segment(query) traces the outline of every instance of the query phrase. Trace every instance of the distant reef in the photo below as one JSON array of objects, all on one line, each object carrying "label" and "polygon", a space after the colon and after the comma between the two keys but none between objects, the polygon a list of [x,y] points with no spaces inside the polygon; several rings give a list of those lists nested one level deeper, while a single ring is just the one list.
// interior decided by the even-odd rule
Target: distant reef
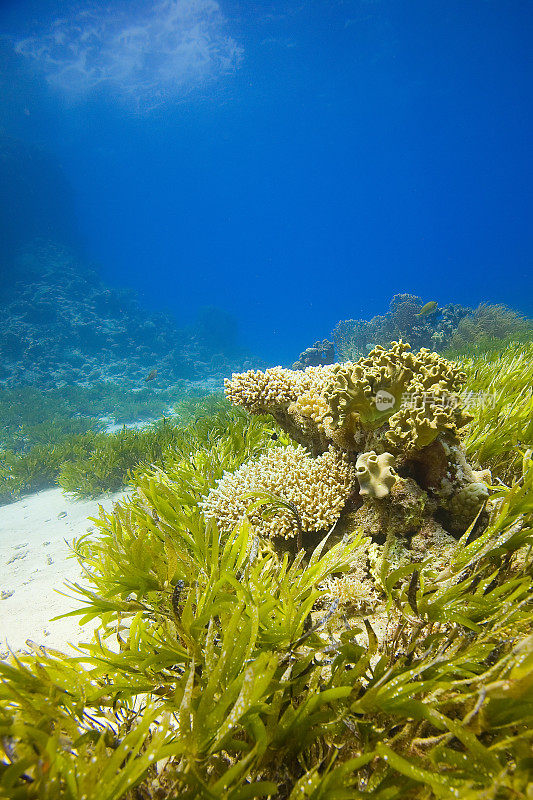
[{"label": "distant reef", "polygon": [[387,313],[368,319],[349,319],[339,321],[328,339],[316,343],[302,352],[292,368],[303,369],[311,365],[325,365],[341,361],[355,361],[365,356],[378,345],[388,348],[393,341],[403,340],[410,343],[414,350],[425,348],[440,353],[469,355],[511,342],[525,342],[533,339],[533,322],[503,304],[480,304],[476,309],[456,304],[450,304],[440,307],[434,302],[425,303],[420,297],[406,293],[393,295]]},{"label": "distant reef", "polygon": [[235,319],[221,309],[205,308],[199,311],[195,325],[183,327],[170,315],[163,313],[151,314],[143,311],[133,293],[107,287],[86,258],[74,211],[74,197],[60,164],[43,148],[0,132],[0,317],[0,387],[34,386],[46,389],[65,385],[93,386],[103,381],[127,387],[144,386],[144,379],[155,369],[158,377],[148,385],[161,388],[182,380],[222,382],[222,377],[233,371],[253,366],[237,343],[237,324]]},{"label": "distant reef", "polygon": [[216,307],[200,310],[196,323],[188,328],[180,328],[172,316],[164,313],[151,314],[142,310],[133,292],[109,288],[101,281],[96,270],[81,261],[72,249],[49,241],[39,240],[15,256],[0,278],[0,387],[35,386],[46,389],[68,384],[91,386],[103,381],[128,386],[145,386],[144,379],[155,369],[158,376],[149,384],[166,386],[182,379],[197,381],[225,376],[232,371],[253,366],[236,343],[236,324],[231,316]]}]

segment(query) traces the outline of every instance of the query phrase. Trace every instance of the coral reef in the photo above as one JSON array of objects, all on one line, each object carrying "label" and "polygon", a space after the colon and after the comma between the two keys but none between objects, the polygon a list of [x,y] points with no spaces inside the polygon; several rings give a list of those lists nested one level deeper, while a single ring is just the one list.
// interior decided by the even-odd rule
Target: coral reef
[{"label": "coral reef", "polygon": [[378,344],[387,347],[395,340],[402,338],[409,341],[414,350],[424,347],[441,352],[448,345],[460,322],[472,310],[457,304],[448,304],[432,315],[419,316],[424,303],[421,298],[407,293],[394,295],[391,301],[388,313],[368,320],[341,320],[333,331],[333,338],[337,355],[341,361],[358,359]]},{"label": "coral reef", "polygon": [[[81,623],[96,621],[95,635],[82,628],[84,640],[71,655],[28,640],[24,651],[0,655],[1,797],[136,800],[143,798],[356,798],[427,800],[431,798],[528,798],[531,794],[532,639],[533,607],[533,461],[524,454],[520,476],[510,488],[502,484],[493,492],[491,517],[479,537],[466,532],[458,542],[437,522],[439,498],[418,483],[418,476],[400,476],[384,499],[360,498],[360,509],[344,508],[332,535],[306,554],[281,554],[246,521],[227,532],[206,521],[199,505],[224,472],[233,473],[271,449],[285,450],[282,433],[273,440],[274,423],[236,411],[233,421],[224,414],[207,427],[192,425],[184,445],[169,453],[164,469],[149,466],[135,471],[129,496],[93,521],[94,529],[71,543],[84,581],[67,585]],[[454,446],[446,432],[417,454],[420,473],[432,462],[431,482],[437,482]],[[450,483],[470,469],[458,454]],[[392,530],[383,542],[374,534],[380,527]],[[343,523],[348,534],[332,542]],[[4,592],[5,614],[12,601]]]},{"label": "coral reef", "polygon": [[[424,348],[415,354],[400,340],[388,350],[378,346],[358,361],[293,371],[279,367],[234,375],[224,383],[227,398],[253,414],[269,413],[300,447],[267,455],[263,461],[244,466],[237,474],[225,476],[219,487],[207,496],[205,507],[225,530],[238,522],[250,501],[250,493],[266,491],[292,503],[302,517],[307,514],[309,498],[325,490],[315,471],[325,458],[343,466],[340,490],[334,489],[335,511],[327,518],[321,511],[320,522],[338,522],[337,533],[362,531],[399,563],[406,559],[424,559],[424,553],[436,546],[442,553],[473,521],[489,495],[482,476],[471,468],[460,444],[459,433],[468,420],[458,395],[466,376],[458,365]],[[260,526],[286,535],[290,519],[278,512]],[[304,531],[318,530],[316,517],[307,516]],[[345,477],[350,467],[359,482],[359,492],[353,492],[353,482]],[[328,486],[339,481],[332,471]]]},{"label": "coral reef", "polygon": [[378,452],[388,450],[395,455],[428,446],[441,432],[453,434],[468,421],[455,396],[465,377],[458,366],[425,349],[414,355],[404,342],[396,342],[388,352],[379,346],[359,361],[308,368],[302,372],[276,367],[265,370],[236,374],[225,381],[225,392],[230,401],[252,413],[270,413],[294,440],[304,445],[315,455],[326,450],[332,443],[351,454],[374,449]]},{"label": "coral reef", "polygon": [[461,321],[471,313],[471,309],[460,304],[448,304],[440,310],[440,313],[436,320],[437,324],[435,329],[431,335],[431,348],[439,352],[443,352],[448,346]]},{"label": "coral reef", "polygon": [[[355,490],[356,486],[354,467],[344,455],[332,448],[316,458],[311,458],[302,446],[273,449],[262,455],[258,459],[245,464],[233,473],[226,473],[209,494],[204,505],[206,515],[215,519],[223,530],[229,532],[235,527],[253,501],[253,494],[268,493],[279,496],[292,505],[297,511],[302,532],[325,531],[336,522],[346,501]],[[281,509],[274,518],[266,518],[255,510],[250,516],[257,531],[266,536],[295,537],[297,528],[294,515],[288,510]]]},{"label": "coral reef", "polygon": [[485,349],[497,342],[516,341],[529,341],[533,336],[533,323],[503,304],[482,304],[475,309],[456,304],[448,304],[427,315],[419,315],[424,304],[420,297],[405,293],[395,295],[391,300],[388,313],[368,320],[343,320],[338,323],[332,335],[338,360],[357,360],[378,344],[388,348],[393,340],[403,339],[409,341],[413,349],[426,348],[439,352],[449,351],[454,355],[473,349],[477,351]]},{"label": "coral reef", "polygon": [[389,453],[383,453],[378,456],[373,450],[369,452],[359,455],[356,462],[357,478],[360,487],[359,494],[362,496],[367,495],[371,497],[380,499],[388,495],[397,478],[394,469],[394,456]]},{"label": "coral reef", "polygon": [[224,313],[214,313],[213,309],[201,312],[196,326],[181,330],[169,314],[148,314],[141,309],[133,293],[111,289],[101,282],[96,272],[80,262],[71,250],[48,242],[41,242],[30,247],[16,259],[14,270],[19,282],[3,284],[0,288],[3,302],[0,311],[0,385],[8,387],[25,385],[52,388],[63,384],[93,386],[100,381],[142,387],[146,376],[155,366],[166,385],[181,379],[199,380],[224,374],[247,363],[246,355],[236,347],[234,326]]},{"label": "coral reef", "polygon": [[[389,314],[353,328],[351,363],[244,373],[227,382],[227,397],[252,413],[223,409],[179,432],[167,423],[142,435],[124,431],[62,472],[64,487],[100,490],[133,466],[129,496],[93,521],[95,528],[71,543],[83,581],[67,585],[81,623],[97,623],[70,655],[27,639],[24,651],[0,653],[0,797],[21,799],[117,800],[243,798],[400,800],[532,798],[533,630],[533,345],[510,348],[500,355],[472,358],[460,368],[426,350],[414,353],[390,340],[404,336],[417,347],[444,347],[460,321],[461,307],[446,307],[439,316],[417,317],[413,299],[402,294]],[[34,260],[30,309],[4,294],[8,325],[1,335],[7,379],[43,381],[32,369],[32,346],[44,338],[57,380],[63,380],[67,340],[56,351],[54,337],[68,323],[74,336],[78,304],[86,341],[98,340],[89,354],[101,379],[112,379],[124,350],[135,367],[130,380],[138,381],[157,363],[171,369],[163,348],[170,345],[200,363],[229,363],[209,342],[235,342],[231,320],[205,312],[195,332],[176,331],[154,320],[153,328],[112,291],[101,298],[104,311],[94,312],[95,283],[81,281],[79,292],[88,296],[67,309],[65,300]],[[469,389],[479,393],[470,423],[457,396],[467,373]],[[292,558],[275,536],[292,537],[302,527],[305,549]],[[81,360],[65,379],[88,377],[91,362]],[[4,614],[11,614],[11,591],[0,591]],[[477,341],[496,338],[490,320]],[[298,444],[292,447],[282,430],[262,414],[270,414]],[[91,321],[102,316],[105,343]],[[22,354],[13,356],[19,332],[24,334]],[[126,310],[124,324],[106,302]],[[46,192],[35,192],[30,180],[38,211]],[[473,323],[462,326],[470,348]],[[78,279],[65,263],[65,282]],[[489,489],[489,466],[499,481]],[[318,532],[334,526],[313,548]],[[134,346],[146,342],[149,353],[137,352]],[[52,461],[58,448],[43,446]],[[9,422],[0,402],[1,426]],[[35,590],[36,601],[46,604],[46,596]],[[343,325],[348,345],[351,325]]]},{"label": "coral reef", "polygon": [[325,338],[323,341],[318,341],[301,353],[298,360],[292,366],[292,370],[302,370],[309,366],[317,366],[331,364],[335,362],[335,356],[334,343]]},{"label": "coral reef", "polygon": [[339,360],[343,361],[352,360],[356,360],[360,357],[366,355],[373,346],[369,344],[372,334],[370,321],[362,319],[357,320],[351,319],[339,321],[333,331],[332,336],[336,353]]},{"label": "coral reef", "polygon": [[516,342],[531,340],[533,336],[533,322],[503,304],[490,304],[484,303],[461,318],[453,334],[447,341],[447,346],[453,351],[460,351],[471,348],[483,349],[497,342],[512,340]]}]

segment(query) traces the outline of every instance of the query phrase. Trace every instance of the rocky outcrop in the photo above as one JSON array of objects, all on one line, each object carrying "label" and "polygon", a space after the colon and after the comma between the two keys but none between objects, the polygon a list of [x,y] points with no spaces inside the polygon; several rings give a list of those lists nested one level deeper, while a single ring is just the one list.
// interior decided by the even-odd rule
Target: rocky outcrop
[{"label": "rocky outcrop", "polygon": [[300,354],[298,361],[292,365],[292,370],[303,370],[310,366],[319,366],[331,364],[335,362],[335,358],[334,343],[325,338],[324,340],[315,342],[313,346],[309,347]]}]

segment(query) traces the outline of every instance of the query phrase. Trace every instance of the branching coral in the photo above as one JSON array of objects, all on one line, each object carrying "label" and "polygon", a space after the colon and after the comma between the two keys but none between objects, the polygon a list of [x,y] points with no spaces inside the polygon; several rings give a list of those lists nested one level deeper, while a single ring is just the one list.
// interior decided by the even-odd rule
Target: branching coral
[{"label": "branching coral", "polygon": [[297,442],[306,446],[315,454],[326,451],[328,445],[321,417],[326,408],[322,400],[322,393],[327,385],[334,365],[324,366],[309,367],[304,371],[293,371],[279,367],[270,368],[265,371],[249,371],[245,373],[233,374],[231,380],[225,379],[225,392],[228,399],[234,404],[241,407],[253,414],[270,413],[284,430]]},{"label": "branching coral", "polygon": [[395,342],[388,352],[378,345],[367,357],[355,362],[308,368],[303,372],[294,372],[278,367],[262,372],[253,371],[234,375],[225,384],[227,398],[253,413],[270,413],[295,441],[307,446],[313,455],[324,452],[331,443],[343,450],[356,453],[365,450],[388,451],[402,455],[430,444],[441,433],[453,434],[467,421],[454,396],[461,386],[465,374],[456,365],[427,350],[414,354],[406,343]]},{"label": "branching coral", "polygon": [[274,415],[278,407],[282,409],[298,398],[303,380],[300,374],[281,367],[273,367],[265,371],[251,370],[245,373],[234,374],[231,381],[225,380],[225,394],[232,403],[243,407],[251,413],[270,413]]},{"label": "branching coral", "polygon": [[[346,457],[332,448],[316,458],[311,458],[302,446],[273,449],[260,456],[257,460],[246,463],[234,473],[226,473],[207,497],[204,506],[207,517],[213,517],[224,531],[231,531],[253,503],[255,493],[267,493],[282,498],[294,507],[304,532],[326,530],[336,522],[345,503],[356,487],[355,470]],[[256,510],[250,515],[259,533],[267,536],[278,535],[286,538],[296,535],[295,517],[287,510],[279,509],[274,516],[264,517]]]}]

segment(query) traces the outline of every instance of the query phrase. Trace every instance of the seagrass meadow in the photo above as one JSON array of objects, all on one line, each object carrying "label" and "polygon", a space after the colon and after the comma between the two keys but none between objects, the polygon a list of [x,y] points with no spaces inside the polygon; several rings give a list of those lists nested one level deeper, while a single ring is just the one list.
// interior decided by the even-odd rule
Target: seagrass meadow
[{"label": "seagrass meadow", "polygon": [[[130,470],[131,497],[95,520],[96,531],[72,542],[72,553],[82,567],[86,581],[63,588],[76,599],[78,621],[98,620],[97,633],[71,656],[39,646],[0,662],[0,797],[16,800],[146,800],[153,798],[397,799],[519,800],[533,798],[533,399],[533,344],[525,343],[448,360],[428,351],[412,352],[400,342],[355,361],[297,371],[278,369],[237,374],[225,383],[229,404],[218,403],[163,442],[157,463],[146,460]],[[69,490],[83,492],[83,477],[72,468]],[[403,394],[414,402],[399,405]]]},{"label": "seagrass meadow", "polygon": [[[106,387],[99,399],[94,391],[71,387],[62,390],[41,392],[24,388],[0,391],[0,503],[10,502],[22,495],[59,484],[66,491],[78,497],[95,497],[123,486],[127,483],[129,470],[143,463],[163,463],[165,450],[182,438],[182,429],[193,420],[218,408],[223,398],[215,394],[193,396],[186,399],[175,390],[155,398],[144,392],[131,396],[130,392]],[[105,422],[114,422],[118,430],[107,433]],[[103,414],[111,409],[114,416],[105,418]],[[178,401],[169,407],[170,399]]]}]

